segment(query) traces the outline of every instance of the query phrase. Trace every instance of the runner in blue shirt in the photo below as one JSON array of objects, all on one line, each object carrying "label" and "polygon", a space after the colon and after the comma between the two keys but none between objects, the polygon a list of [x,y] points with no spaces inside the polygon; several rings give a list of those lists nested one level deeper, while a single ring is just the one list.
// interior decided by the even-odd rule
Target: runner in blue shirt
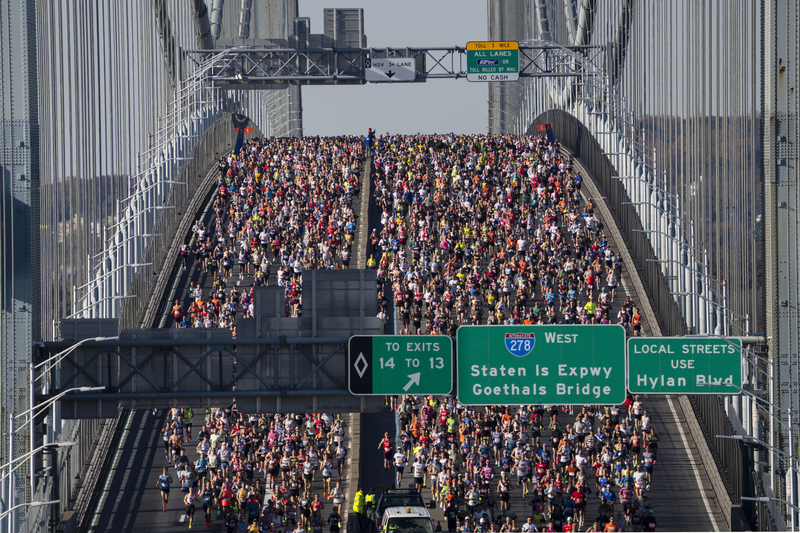
[{"label": "runner in blue shirt", "polygon": [[173,481],[171,477],[168,473],[168,468],[163,466],[162,473],[157,482],[157,487],[161,489],[162,507],[162,511],[166,511],[166,504],[168,503],[168,499],[170,490],[170,485]]},{"label": "runner in blue shirt", "polygon": [[601,495],[603,501],[609,504],[613,508],[614,504],[616,500],[616,496],[612,489],[611,489],[610,485],[607,485]]},{"label": "runner in blue shirt", "polygon": [[549,467],[551,456],[550,451],[546,448],[546,444],[543,442],[542,447],[538,452],[537,455],[542,461],[544,463]]}]

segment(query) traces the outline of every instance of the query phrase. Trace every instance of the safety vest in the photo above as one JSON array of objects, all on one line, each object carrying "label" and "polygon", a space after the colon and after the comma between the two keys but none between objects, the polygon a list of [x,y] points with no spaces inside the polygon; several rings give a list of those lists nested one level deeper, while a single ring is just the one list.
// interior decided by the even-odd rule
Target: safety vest
[{"label": "safety vest", "polygon": [[359,514],[364,513],[365,496],[360,489],[356,494],[354,500],[353,507],[353,511]]},{"label": "safety vest", "polygon": [[366,506],[368,508],[374,508],[375,506],[376,495],[371,493],[365,496]]}]

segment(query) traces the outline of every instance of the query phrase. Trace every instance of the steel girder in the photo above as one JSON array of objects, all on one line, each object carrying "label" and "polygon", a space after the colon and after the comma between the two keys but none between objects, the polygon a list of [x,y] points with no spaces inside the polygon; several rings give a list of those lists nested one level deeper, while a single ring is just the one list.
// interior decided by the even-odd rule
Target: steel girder
[{"label": "steel girder", "polygon": [[[106,341],[89,343],[63,357],[55,381],[57,388],[54,393],[76,387],[107,387],[106,391],[75,393],[64,398],[61,405],[67,416],[101,417],[119,404],[139,408],[162,408],[173,403],[200,408],[230,403],[236,399],[238,405],[260,410],[294,410],[313,407],[324,397],[325,409],[345,411],[379,409],[378,402],[353,396],[348,392],[347,359],[347,338],[296,338],[278,337],[257,339],[155,339]],[[42,352],[46,358],[60,350],[64,342],[45,343]]]}]

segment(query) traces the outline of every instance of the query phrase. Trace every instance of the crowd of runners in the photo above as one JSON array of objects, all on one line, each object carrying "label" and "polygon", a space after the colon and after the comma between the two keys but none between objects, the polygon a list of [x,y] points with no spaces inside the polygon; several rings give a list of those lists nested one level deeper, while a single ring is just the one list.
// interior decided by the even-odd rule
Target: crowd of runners
[{"label": "crowd of runners", "polygon": [[[338,533],[341,526],[345,495],[343,491],[349,452],[345,444],[347,425],[339,415],[322,414],[246,414],[238,412],[234,404],[230,407],[207,410],[198,429],[196,415],[191,409],[171,409],[161,435],[164,448],[164,466],[155,486],[161,490],[162,512],[178,510],[185,515],[185,522],[191,529],[195,524],[195,514],[202,514],[203,525],[210,528],[213,522],[223,522],[228,532],[301,532],[322,533],[324,527],[333,533]],[[191,461],[189,454],[198,458]]]},{"label": "crowd of runners", "polygon": [[286,287],[286,316],[299,317],[302,312],[302,269],[349,268],[357,218],[352,207],[353,198],[359,193],[359,175],[363,163],[364,147],[363,139],[358,137],[306,137],[293,139],[275,138],[247,142],[238,153],[222,157],[219,162],[218,192],[212,206],[213,216],[208,226],[198,219],[192,227],[192,238],[181,245],[179,253],[183,271],[194,263],[202,279],[212,278],[212,285],[191,281],[186,296],[174,302],[172,313],[176,327],[185,328],[221,327],[235,329],[236,317],[251,316],[253,311],[253,293],[256,286],[276,284]]},{"label": "crowd of runners", "polygon": [[537,405],[532,406],[477,408],[462,405],[450,398],[406,396],[398,400],[391,398],[391,406],[399,421],[397,443],[386,437],[378,444],[384,449],[384,469],[394,468],[397,487],[411,478],[419,491],[431,497],[444,512],[447,523],[442,530],[462,533],[555,531],[656,531],[654,507],[648,496],[656,465],[659,438],[639,397],[629,396],[624,406],[602,408],[590,406],[579,408]]},{"label": "crowd of runners", "polygon": [[[381,226],[370,231],[368,267],[377,269],[380,315],[386,323],[394,313],[403,334],[453,334],[464,324],[622,324],[631,335],[642,335],[642,319],[632,300],[616,295],[622,281],[622,260],[610,247],[592,201],[581,198],[582,179],[556,144],[531,136],[370,136],[367,146],[374,150],[375,201],[381,213]],[[446,514],[448,531],[585,531],[654,530],[655,518],[647,495],[657,458],[658,437],[639,399],[630,397],[624,407],[571,409],[554,406],[471,408],[448,398],[405,398],[390,401],[400,426],[397,443],[382,441],[386,469],[396,468],[398,487],[408,465],[417,490],[429,493]],[[287,317],[302,314],[302,269],[348,268],[357,225],[353,205],[365,152],[362,138],[259,139],[219,162],[219,187],[209,228],[199,221],[180,252],[184,270],[194,261],[199,272],[214,278],[210,294],[192,282],[186,302],[176,301],[172,311],[177,327],[228,327],[235,331],[236,317],[252,315],[254,286],[270,284],[274,264],[277,284],[285,287]],[[344,498],[341,489],[346,453],[343,421],[329,415],[243,415],[232,408],[209,410],[197,435],[192,435],[192,411],[173,409],[163,435],[167,465],[158,480],[166,513],[172,483],[178,487],[190,528],[196,507],[202,509],[207,527],[215,519],[224,520],[229,530],[339,532]],[[317,476],[322,478],[322,495],[309,492]],[[189,445],[199,458],[191,462],[185,453]],[[525,509],[510,503],[524,500]]]},{"label": "crowd of runners", "polygon": [[609,245],[592,201],[581,201],[582,176],[574,171],[571,160],[560,155],[557,144],[534,136],[468,136],[454,135],[381,136],[375,140],[375,182],[382,227],[371,230],[368,266],[378,268],[378,292],[382,319],[389,320],[392,302],[405,334],[454,334],[463,324],[622,324],[632,335],[641,335],[642,317],[629,298],[617,299],[617,289],[622,281],[622,260]]},{"label": "crowd of runners", "polygon": [[[632,335],[642,335],[642,317],[629,297],[616,297],[622,282],[622,260],[610,246],[592,201],[581,199],[583,177],[573,169],[573,162],[560,154],[558,144],[533,136],[386,135],[375,139],[375,199],[381,212],[381,227],[371,230],[369,267],[378,268],[378,297],[385,322],[395,313],[399,334],[454,334],[464,324],[620,324]],[[620,409],[584,407],[578,413],[555,406],[472,408],[447,399],[408,397],[392,405],[401,420],[397,448],[385,449],[385,468],[396,467],[398,487],[407,464],[418,490],[428,490],[445,513],[448,531],[588,531],[654,530],[656,521],[647,493],[656,461],[658,438],[638,398],[630,398]],[[510,508],[512,492],[518,492],[527,508]]]}]

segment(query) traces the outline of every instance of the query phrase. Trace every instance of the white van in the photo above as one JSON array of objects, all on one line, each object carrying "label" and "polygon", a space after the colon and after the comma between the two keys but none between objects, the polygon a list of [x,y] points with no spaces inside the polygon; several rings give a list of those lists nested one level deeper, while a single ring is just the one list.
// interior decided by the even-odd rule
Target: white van
[{"label": "white van", "polygon": [[381,524],[380,533],[434,533],[434,526],[433,521],[428,511],[425,507],[415,506],[404,506],[400,507],[391,507],[386,509],[381,520]]}]

